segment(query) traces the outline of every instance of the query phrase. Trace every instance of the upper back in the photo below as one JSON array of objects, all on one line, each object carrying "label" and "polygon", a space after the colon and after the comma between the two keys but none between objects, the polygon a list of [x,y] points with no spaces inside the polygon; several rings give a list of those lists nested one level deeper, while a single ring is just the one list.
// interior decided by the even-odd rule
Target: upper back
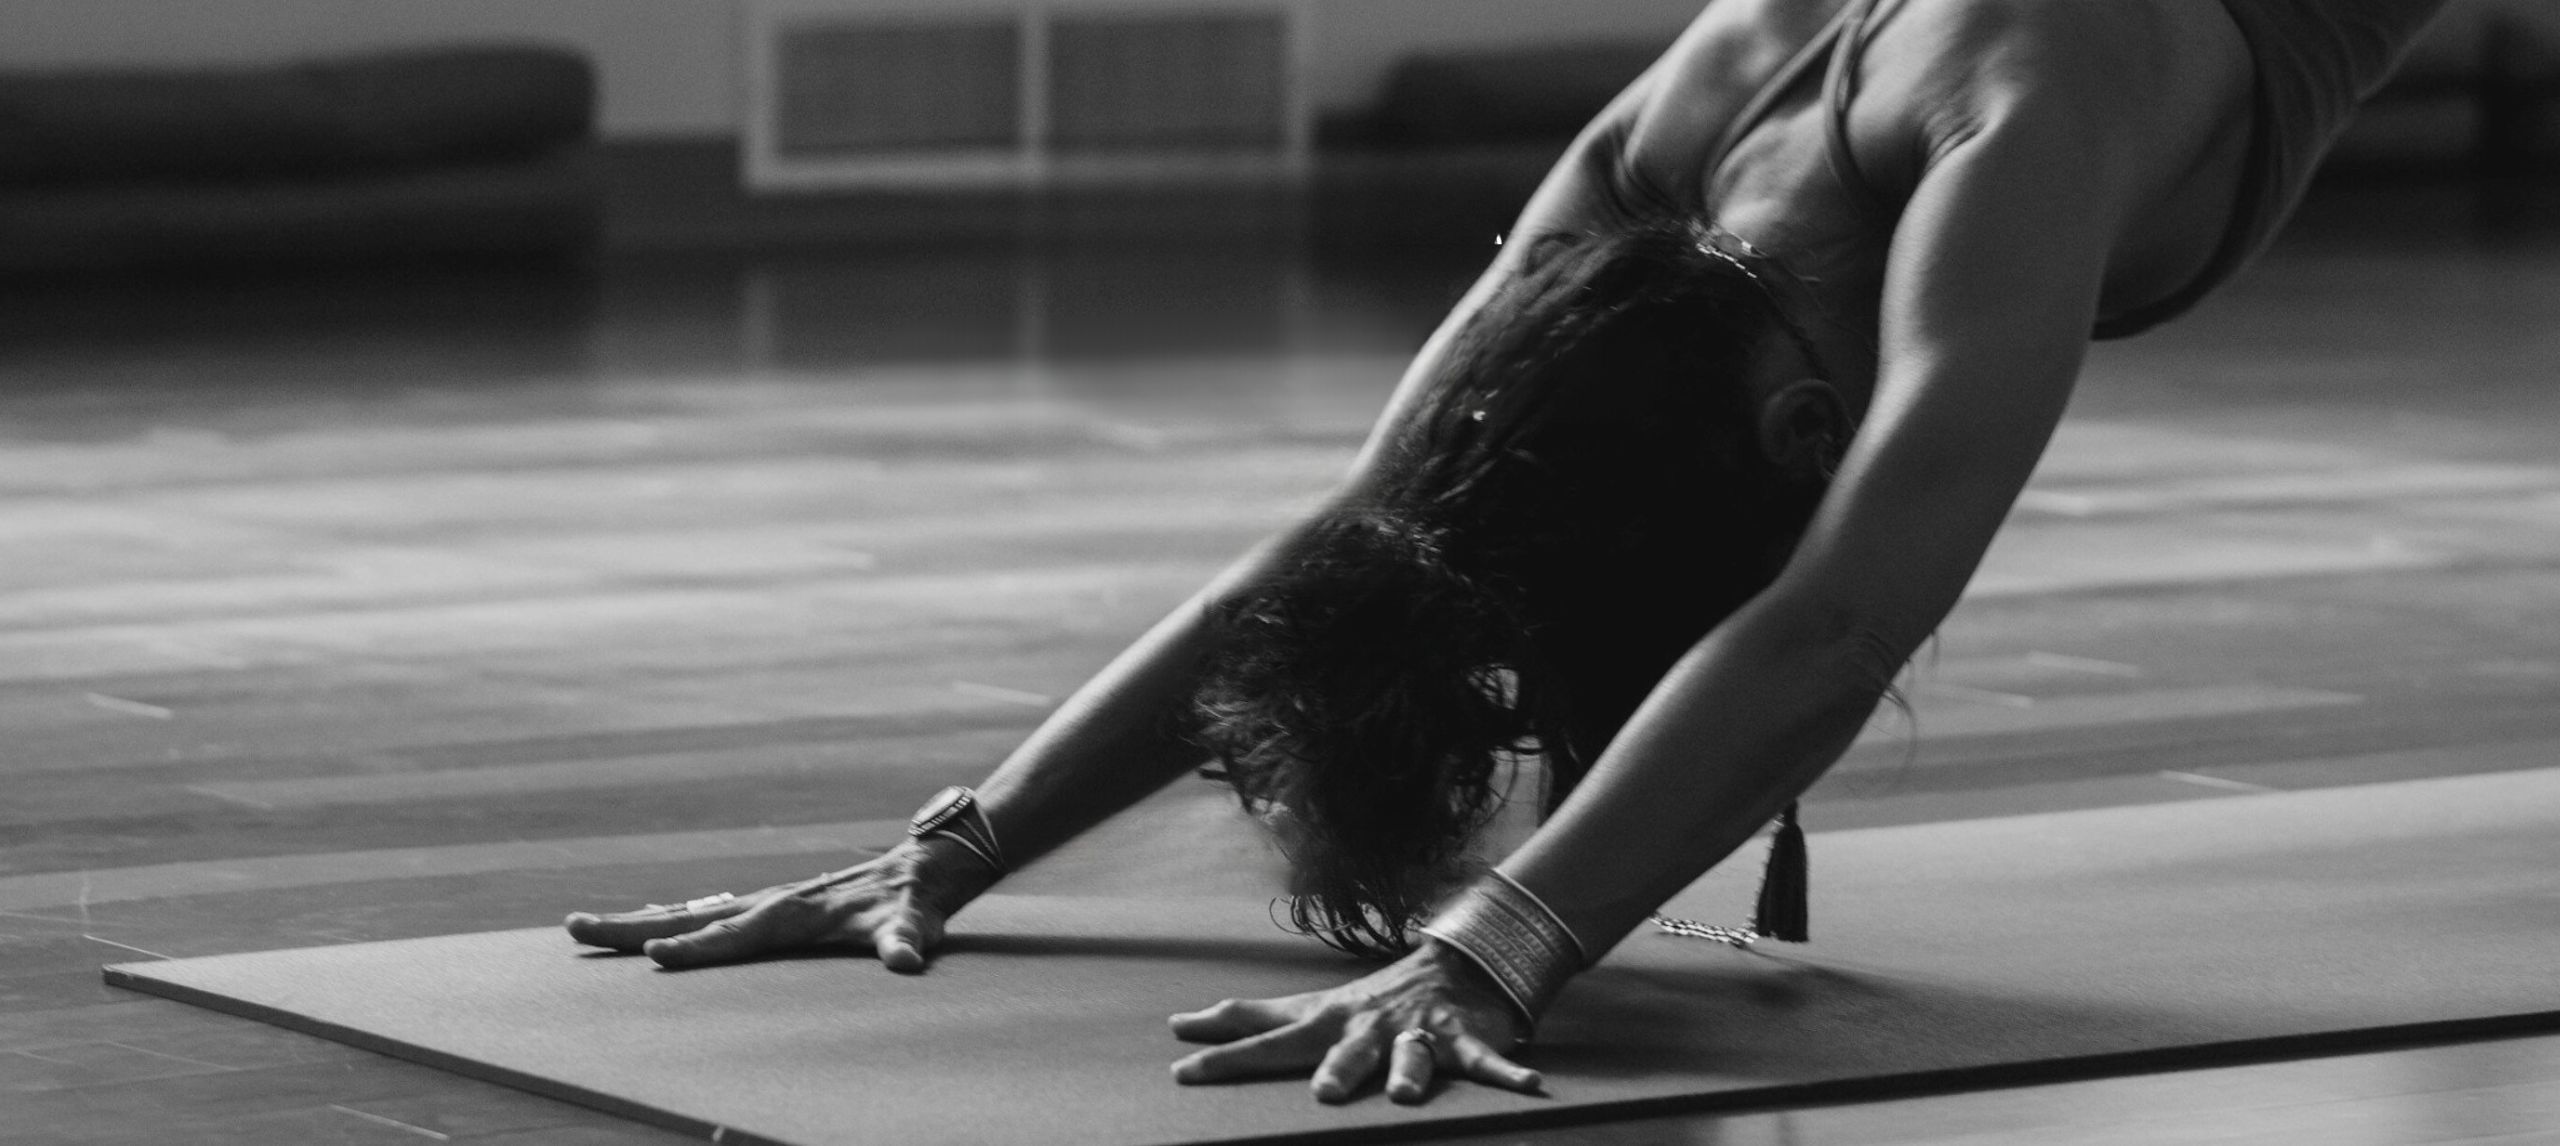
[{"label": "upper back", "polygon": [[[1598,197],[1601,214],[1632,197],[1710,219],[1764,249],[1822,288],[1833,310],[1854,320],[1872,317],[1896,214],[1937,155],[2028,105],[2044,114],[2067,110],[2097,125],[2079,162],[2108,162],[2121,170],[2134,211],[2107,279],[2116,304],[2132,305],[2176,289],[2211,263],[2237,193],[2252,117],[2252,63],[2245,44],[2218,0],[1715,0],[1664,58],[1610,112],[1586,140],[1616,155],[1585,167],[1645,193]],[[1568,226],[1605,225],[1607,219],[1567,219]],[[1797,59],[1810,47],[1826,59]]]},{"label": "upper back", "polygon": [[[1906,197],[1935,153],[1983,128],[2017,100],[2102,108],[2116,146],[2168,151],[2193,147],[2248,115],[2249,68],[2227,16],[2210,0],[1719,0],[1647,78],[1645,97],[1626,109],[1628,162],[1653,180],[1694,189],[1695,205],[1713,215],[1729,215],[1813,150],[1825,134],[1842,134],[1868,190],[1889,203]],[[1843,15],[1855,24],[1827,42],[1831,54],[1745,125],[1734,122],[1794,55]],[[1743,128],[1731,153],[1719,153],[1716,142],[1737,126]]]}]

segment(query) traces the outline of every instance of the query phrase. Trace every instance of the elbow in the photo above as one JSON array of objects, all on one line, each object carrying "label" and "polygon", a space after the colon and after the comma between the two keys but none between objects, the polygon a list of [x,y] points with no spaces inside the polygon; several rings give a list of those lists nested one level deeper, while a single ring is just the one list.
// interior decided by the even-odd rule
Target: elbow
[{"label": "elbow", "polygon": [[1785,609],[1786,644],[1801,652],[1810,676],[1831,686],[1825,690],[1839,706],[1864,714],[1888,694],[1910,660],[1935,627],[1934,621],[1918,622],[1889,610],[1858,602],[1814,598]]},{"label": "elbow", "polygon": [[1841,638],[1841,655],[1847,677],[1871,700],[1887,693],[1927,636],[1927,630],[1906,637],[1907,629],[1873,619],[1856,619],[1848,622]]},{"label": "elbow", "polygon": [[1926,634],[1910,635],[1908,626],[1858,610],[1833,610],[1824,617],[1819,635],[1807,646],[1812,674],[1823,683],[1806,691],[1812,707],[1803,758],[1826,767],[1846,751],[1884,703],[1904,704],[1895,687]]}]

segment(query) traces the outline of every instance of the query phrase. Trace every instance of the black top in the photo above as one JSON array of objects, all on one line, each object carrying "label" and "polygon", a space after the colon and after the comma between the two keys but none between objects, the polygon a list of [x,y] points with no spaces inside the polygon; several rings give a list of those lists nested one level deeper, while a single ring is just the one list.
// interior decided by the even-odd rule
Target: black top
[{"label": "black top", "polygon": [[[2091,334],[2098,339],[2129,337],[2182,314],[2262,252],[2299,201],[2319,160],[2341,133],[2361,100],[2380,84],[2439,5],[2398,0],[2222,0],[2248,44],[2255,70],[2251,135],[2241,185],[2222,239],[2204,269],[2180,289],[2129,311],[2099,318]],[[1880,20],[1880,0],[1849,0],[1838,14],[1747,102],[1711,150],[1707,171],[1717,170],[1742,138],[1818,67],[1822,67],[1829,165],[1847,192],[1881,222],[1895,218],[1900,208],[1865,178],[1848,143],[1847,126],[1861,55]]]}]

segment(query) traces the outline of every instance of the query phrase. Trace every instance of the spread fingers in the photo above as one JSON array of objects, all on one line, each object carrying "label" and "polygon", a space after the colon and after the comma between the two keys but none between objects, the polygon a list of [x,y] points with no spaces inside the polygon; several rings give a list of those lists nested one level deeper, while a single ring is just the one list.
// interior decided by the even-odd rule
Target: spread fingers
[{"label": "spread fingers", "polygon": [[768,899],[747,911],[732,914],[699,929],[670,937],[648,940],[640,949],[663,967],[676,969],[731,962],[814,947],[828,935],[834,923],[823,907],[798,897]]},{"label": "spread fingers", "polygon": [[925,951],[929,942],[926,929],[914,915],[902,912],[877,926],[873,933],[874,948],[883,965],[889,970],[909,974],[921,972],[926,966]]},{"label": "spread fingers", "polygon": [[1322,1059],[1335,1037],[1337,1026],[1313,1017],[1254,1036],[1198,1052],[1172,1064],[1175,1081],[1185,1084],[1218,1082],[1306,1069]]},{"label": "spread fingers", "polygon": [[1449,1040],[1449,1060],[1463,1076],[1478,1082],[1526,1094],[1542,1093],[1543,1079],[1540,1073],[1511,1061],[1482,1040],[1470,1034],[1460,1033]]},{"label": "spread fingers", "polygon": [[1390,1100],[1400,1104],[1420,1103],[1427,1096],[1436,1066],[1437,1036],[1429,1033],[1428,1028],[1416,1027],[1395,1037],[1393,1041],[1385,1090]]},{"label": "spread fingers", "polygon": [[1173,1015],[1169,1020],[1172,1031],[1181,1040],[1193,1042],[1227,1042],[1277,1029],[1296,1021],[1297,1015],[1287,999],[1227,999],[1203,1010]]},{"label": "spread fingers", "polygon": [[602,914],[579,912],[569,914],[563,923],[574,942],[626,952],[639,950],[646,941],[682,934],[748,910],[754,902],[724,893],[674,905],[655,905],[634,911]]},{"label": "spread fingers", "polygon": [[1348,1023],[1338,1039],[1326,1053],[1311,1081],[1312,1094],[1320,1101],[1335,1105],[1348,1101],[1376,1072],[1388,1049],[1388,1039],[1378,1027],[1374,1014],[1362,1014]]}]

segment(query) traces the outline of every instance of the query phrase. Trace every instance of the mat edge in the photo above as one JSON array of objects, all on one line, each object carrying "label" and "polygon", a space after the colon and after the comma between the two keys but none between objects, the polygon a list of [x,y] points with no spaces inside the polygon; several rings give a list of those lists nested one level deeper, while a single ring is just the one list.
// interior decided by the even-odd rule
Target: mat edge
[{"label": "mat edge", "polygon": [[[1152,1144],[1158,1146],[1216,1143],[1228,1146],[1327,1146],[1415,1141],[1474,1133],[1556,1129],[1679,1115],[1713,1114],[1896,1100],[2388,1051],[2447,1043],[2560,1032],[2560,1009],[2178,1045],[2062,1058],[1815,1081],[1448,1117]],[[115,964],[101,967],[107,985],[272,1025],[389,1057],[711,1141],[759,1146],[800,1146],[598,1092],[176,983],[136,970],[153,964]]]},{"label": "mat edge", "polygon": [[1281,1134],[1146,1144],[1150,1146],[1185,1146],[1192,1142],[1231,1146],[1324,1146],[1418,1141],[1462,1135],[1567,1128],[1679,1115],[1734,1114],[1922,1098],[2381,1052],[2490,1039],[2560,1032],[2560,1010],[2554,1010],[2172,1046],[2020,1063],[2007,1063],[1583,1104],[1546,1110],[1530,1109],[1410,1122],[1294,1131]]},{"label": "mat edge", "polygon": [[303,1016],[133,971],[151,964],[115,964],[100,968],[106,985],[271,1025],[421,1066],[531,1094],[646,1125],[710,1141],[755,1146],[796,1146],[746,1131],[652,1107],[615,1096],[365,1032],[360,1029]]}]

